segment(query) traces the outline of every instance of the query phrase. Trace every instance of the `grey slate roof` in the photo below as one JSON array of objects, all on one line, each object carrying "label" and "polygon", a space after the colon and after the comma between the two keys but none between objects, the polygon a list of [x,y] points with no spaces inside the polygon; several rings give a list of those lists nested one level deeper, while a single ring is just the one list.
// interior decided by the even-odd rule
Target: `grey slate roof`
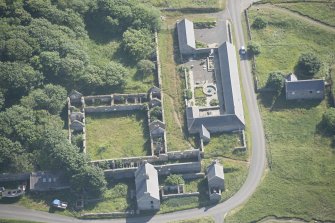
[{"label": "grey slate roof", "polygon": [[193,25],[193,22],[192,22],[187,19],[184,19],[177,23],[177,28],[179,45],[180,53],[183,54],[191,54],[194,52],[192,51],[196,49],[195,37]]},{"label": "grey slate roof", "polygon": [[32,172],[30,176],[30,190],[35,191],[47,191],[65,189],[70,187],[68,182],[63,179],[60,174],[56,174],[49,172]]},{"label": "grey slate roof", "polygon": [[235,48],[231,43],[225,41],[218,49],[222,82],[223,90],[226,112],[228,114],[235,114],[240,120],[243,124],[245,123],[244,116],[240,85],[238,69],[236,53]]},{"label": "grey slate roof", "polygon": [[[231,129],[235,129],[235,130],[244,128],[244,123],[241,122],[241,121],[236,115],[232,114],[227,114],[218,116],[214,116],[198,117],[194,116],[194,112],[196,116],[199,107],[187,107],[186,109],[187,119],[187,123],[189,131],[192,135],[193,134],[201,131],[203,125],[208,131],[213,132],[231,131]],[[222,129],[223,130],[218,130],[218,129]]]},{"label": "grey slate roof", "polygon": [[237,59],[236,55],[235,48],[231,43],[225,41],[218,49],[218,54],[219,67],[220,75],[222,83],[217,82],[217,84],[222,84],[225,107],[226,110],[224,114],[219,115],[215,116],[209,116],[199,117],[199,107],[187,107],[186,109],[187,121],[188,129],[191,134],[197,133],[201,133],[202,129],[202,125],[210,132],[216,132],[229,131],[241,129],[244,129],[245,123],[240,84],[237,63]]},{"label": "grey slate roof", "polygon": [[146,194],[150,194],[151,197],[160,200],[159,191],[159,187],[157,170],[154,167],[154,166],[149,163],[145,163],[138,167],[138,168],[135,173],[136,194],[137,201],[138,200],[139,200]]},{"label": "grey slate roof", "polygon": [[208,142],[210,139],[210,134],[208,130],[204,127],[204,126],[203,124],[201,128],[200,137],[206,142]]},{"label": "grey slate roof", "polygon": [[[224,176],[223,167],[224,166],[220,165],[217,161],[214,161],[209,167],[208,165],[207,172],[207,176],[209,187],[214,186],[210,183],[213,182],[213,184],[221,184],[221,182],[223,187]],[[218,185],[213,185],[216,186]]]},{"label": "grey slate roof", "polygon": [[286,91],[311,91],[309,90],[316,91],[323,91],[325,87],[325,84],[323,79],[314,79],[310,80],[306,80],[290,81],[286,81]]}]

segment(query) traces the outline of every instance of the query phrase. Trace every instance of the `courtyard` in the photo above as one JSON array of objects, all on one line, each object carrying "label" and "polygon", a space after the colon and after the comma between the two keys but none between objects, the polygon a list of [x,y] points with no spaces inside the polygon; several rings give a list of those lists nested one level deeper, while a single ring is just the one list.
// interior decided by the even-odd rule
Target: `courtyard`
[{"label": "courtyard", "polygon": [[92,160],[109,159],[128,157],[133,157],[150,155],[150,146],[149,133],[147,121],[147,116],[145,111],[138,111],[134,112],[118,112],[98,114],[100,113],[91,114],[86,117],[86,122],[87,152]]}]

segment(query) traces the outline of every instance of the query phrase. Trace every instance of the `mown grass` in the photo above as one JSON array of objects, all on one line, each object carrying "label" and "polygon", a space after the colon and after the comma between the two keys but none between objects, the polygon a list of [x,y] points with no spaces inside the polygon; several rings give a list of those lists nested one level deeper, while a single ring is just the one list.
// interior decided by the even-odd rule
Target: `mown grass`
[{"label": "mown grass", "polygon": [[170,1],[162,0],[141,0],[141,2],[147,3],[151,3],[153,6],[161,8],[171,8],[182,9],[187,8],[196,9],[200,9],[211,8],[223,10],[226,6],[226,0],[205,0],[207,1],[199,0],[182,0],[184,1],[176,0],[168,0]]},{"label": "mown grass", "polygon": [[135,112],[116,112],[109,114],[102,114],[88,115],[86,118],[87,155],[93,160],[140,156],[144,156],[150,154],[150,150],[149,133],[146,114],[144,111],[137,111]]},{"label": "mown grass", "polygon": [[[335,190],[333,186],[335,182],[335,151],[331,144],[331,139],[319,133],[322,128],[320,124],[323,112],[328,108],[327,100],[320,101],[286,101],[283,94],[276,101],[272,109],[269,108],[271,96],[259,95],[260,107],[263,119],[267,143],[269,168],[265,177],[258,189],[240,210],[226,217],[225,222],[254,222],[268,216],[299,218],[309,221],[313,219],[324,221],[335,221]],[[297,41],[297,36],[310,31],[309,36],[301,36],[301,41],[304,45],[303,50],[307,47],[314,50],[316,43],[321,44],[317,51],[324,61],[329,61],[329,51],[334,51],[334,45],[329,39],[331,35],[325,31],[314,28],[319,32],[317,36],[306,23],[290,18],[285,18],[290,25],[287,29],[273,26],[268,27],[266,32],[279,33],[284,40],[289,44]],[[273,61],[270,65],[280,70],[286,70],[299,52],[299,48],[287,46],[285,55],[288,59]],[[261,43],[268,41],[269,36],[262,31],[253,31],[253,38]],[[265,18],[271,21],[279,17],[276,11],[268,10]],[[259,73],[265,73],[267,67],[258,66],[263,60],[256,60]],[[272,40],[275,48],[272,52],[276,55],[277,43],[282,43],[280,39]],[[257,15],[253,7],[250,14],[252,19]],[[280,47],[280,51],[284,53],[284,48]],[[264,11],[260,12],[264,17]],[[264,56],[272,56],[268,54]]]},{"label": "mown grass", "polygon": [[[284,3],[299,2],[316,2],[315,0],[262,0],[258,2],[261,3],[274,3],[272,4],[279,3]],[[333,1],[331,0],[317,0],[317,2],[328,2]]]},{"label": "mown grass", "polygon": [[282,4],[278,4],[278,6],[285,8],[303,15],[307,16],[311,18],[322,22],[331,26],[335,26],[335,17],[334,13],[335,9],[335,2],[329,3],[318,3],[312,2],[314,3],[298,3]]},{"label": "mown grass", "polygon": [[215,220],[211,217],[204,217],[202,218],[198,218],[184,220],[178,221],[169,222],[172,223],[215,223]]},{"label": "mown grass", "polygon": [[323,66],[319,73],[315,77],[326,77],[330,63],[334,62],[334,51],[335,47],[334,36],[335,32],[328,31],[306,22],[291,17],[287,14],[270,8],[260,8],[258,11],[253,8],[249,13],[251,25],[255,18],[256,17],[264,17],[269,23],[265,29],[257,30],[252,29],[252,36],[254,41],[260,43],[261,47],[261,54],[256,58],[257,64],[257,72],[261,87],[265,85],[269,73],[273,71],[282,71],[286,73],[294,72],[299,56],[305,52],[313,52],[318,55],[323,62]]}]

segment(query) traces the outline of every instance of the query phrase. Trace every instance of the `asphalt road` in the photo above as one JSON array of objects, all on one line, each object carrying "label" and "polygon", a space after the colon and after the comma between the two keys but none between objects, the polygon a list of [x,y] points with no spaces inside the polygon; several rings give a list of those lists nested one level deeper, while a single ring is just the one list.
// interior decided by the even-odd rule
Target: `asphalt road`
[{"label": "asphalt road", "polygon": [[[264,132],[255,93],[254,92],[254,88],[250,65],[247,60],[240,60],[240,70],[242,79],[242,83],[250,116],[250,129],[252,136],[252,153],[250,161],[250,166],[248,176],[244,184],[236,194],[226,201],[217,205],[216,206],[182,211],[146,217],[141,217],[124,219],[94,220],[79,220],[77,219],[44,212],[35,211],[14,205],[0,205],[0,218],[12,218],[30,220],[45,222],[54,222],[59,223],[66,222],[70,223],[77,222],[125,222],[129,223],[152,222],[167,222],[193,218],[199,218],[205,216],[213,216],[218,223],[223,221],[225,214],[247,201],[248,199],[253,193],[260,182],[266,165],[266,158]],[[252,0],[228,0],[228,7],[227,12],[232,21],[234,28],[236,41],[234,44],[239,48],[245,44],[241,20],[241,14],[252,2]]]}]

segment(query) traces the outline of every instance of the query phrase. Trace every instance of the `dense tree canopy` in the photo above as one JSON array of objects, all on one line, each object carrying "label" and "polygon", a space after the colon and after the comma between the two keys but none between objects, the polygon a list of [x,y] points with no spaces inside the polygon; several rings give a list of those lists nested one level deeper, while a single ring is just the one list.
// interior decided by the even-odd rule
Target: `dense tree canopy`
[{"label": "dense tree canopy", "polygon": [[123,42],[124,48],[133,58],[133,59],[138,61],[140,60],[147,59],[153,54],[155,45],[154,46],[153,37],[148,29],[144,29],[138,30],[132,29],[128,29],[123,35]]},{"label": "dense tree canopy", "polygon": [[306,75],[307,76],[313,76],[320,70],[321,66],[321,62],[320,60],[315,54],[311,53],[303,53],[299,58],[297,68],[298,66],[298,74],[302,75],[302,76]]},{"label": "dense tree canopy", "polygon": [[155,67],[155,65],[152,61],[148,60],[140,60],[137,64],[138,71],[143,75],[141,76],[148,76],[153,75]]},{"label": "dense tree canopy", "polygon": [[[99,194],[105,189],[106,184],[102,170],[91,166],[85,154],[81,153],[76,145],[72,145],[68,140],[66,133],[63,129],[64,124],[59,115],[65,104],[67,92],[75,88],[79,88],[90,93],[105,89],[110,93],[112,89],[122,90],[129,71],[124,64],[112,61],[112,56],[102,63],[91,54],[91,45],[96,46],[89,29],[95,26],[99,32],[105,30],[104,34],[111,34],[107,37],[118,41],[125,31],[139,36],[129,35],[125,49],[135,60],[146,59],[153,53],[152,32],[159,29],[160,23],[159,11],[135,0],[126,1],[118,0],[16,0],[14,1],[0,1],[0,24],[1,28],[0,37],[0,172],[20,172],[42,170],[62,170],[68,179],[71,179],[72,186],[80,191],[84,191]],[[120,54],[124,52],[120,46]]]},{"label": "dense tree canopy", "polygon": [[330,132],[335,133],[335,108],[329,108],[323,115],[322,121],[326,129]]},{"label": "dense tree canopy", "polygon": [[281,92],[284,86],[284,74],[282,72],[276,71],[278,72],[274,72],[270,73],[266,84],[266,87],[271,89],[276,93],[274,94],[279,95]]}]

